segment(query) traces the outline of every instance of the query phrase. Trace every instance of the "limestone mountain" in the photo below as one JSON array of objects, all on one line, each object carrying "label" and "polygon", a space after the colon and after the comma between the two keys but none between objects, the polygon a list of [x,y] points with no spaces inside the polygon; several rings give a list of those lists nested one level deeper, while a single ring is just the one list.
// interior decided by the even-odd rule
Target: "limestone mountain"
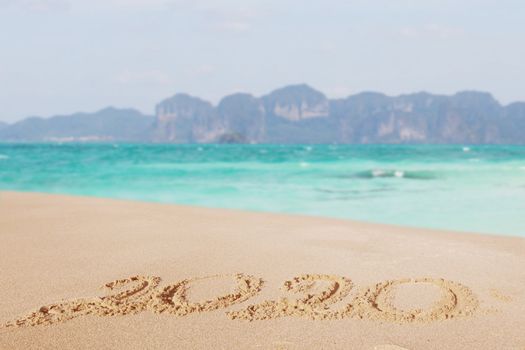
[{"label": "limestone mountain", "polygon": [[22,141],[39,142],[56,141],[60,142],[67,141],[92,141],[96,142],[113,141],[142,141],[149,138],[149,130],[154,118],[150,116],[146,116],[133,109],[118,109],[109,107],[94,113],[79,113],[71,115],[57,116],[49,118],[31,117],[12,124],[0,130],[0,140],[7,141]]},{"label": "limestone mountain", "polygon": [[211,103],[186,94],[177,94],[174,96],[164,100],[156,106],[156,120],[153,129],[152,137],[153,141],[180,143],[211,142],[218,136],[220,127],[216,112]]},{"label": "limestone mountain", "polygon": [[221,125],[223,131],[232,134],[242,135],[245,140],[249,140],[253,142],[263,142],[266,134],[266,116],[263,101],[249,94],[241,93],[237,93],[223,98],[219,103],[217,107],[217,112]]},{"label": "limestone mountain", "polygon": [[31,118],[0,128],[0,141],[47,141],[51,140],[94,141],[127,141],[181,143],[310,143],[396,143],[525,144],[525,102],[519,102],[503,106],[487,92],[465,91],[451,96],[430,94],[425,92],[395,96],[389,96],[375,92],[364,92],[340,99],[329,99],[322,93],[304,84],[277,89],[264,96],[257,97],[244,93],[238,93],[224,97],[216,106],[199,98],[184,94],[177,94],[160,102],[156,107],[155,117],[146,116],[134,110],[105,109],[96,113],[55,117],[47,119]]},{"label": "limestone mountain", "polygon": [[[366,92],[354,95],[344,99],[328,100],[325,95],[302,83],[279,89],[259,98],[241,93],[225,97],[215,109],[208,103],[206,113],[206,120],[211,119],[216,122],[208,122],[209,129],[200,121],[195,120],[199,133],[190,142],[212,142],[217,140],[224,134],[236,134],[251,142],[264,143],[525,143],[525,135],[516,127],[525,124],[524,103],[518,103],[503,107],[489,93],[470,91],[461,92],[452,96],[438,95],[423,92],[392,97],[380,93]],[[173,139],[163,139],[168,142],[187,142],[185,138]],[[175,126],[165,125],[169,130],[173,135]],[[192,113],[194,119],[199,113],[195,107]]]},{"label": "limestone mountain", "polygon": [[324,94],[315,90],[307,85],[302,84],[300,85],[294,85],[278,89],[265,96],[262,97],[267,112],[269,116],[279,117],[291,121],[300,121],[313,118],[319,118],[328,117],[330,112],[329,105],[329,101]]}]

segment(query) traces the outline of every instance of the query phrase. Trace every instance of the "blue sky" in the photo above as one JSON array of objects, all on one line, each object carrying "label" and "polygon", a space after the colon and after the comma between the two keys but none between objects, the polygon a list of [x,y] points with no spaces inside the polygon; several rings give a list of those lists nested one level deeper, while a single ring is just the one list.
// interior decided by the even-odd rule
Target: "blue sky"
[{"label": "blue sky", "polygon": [[362,91],[380,91],[392,95],[420,91],[449,94],[466,89],[490,91],[502,104],[525,99],[525,5],[522,0],[311,0],[242,0],[0,0],[0,121],[15,121],[31,115],[46,116],[101,109],[106,106],[133,107],[152,114],[156,102],[177,92],[188,92],[216,103],[223,96],[241,90],[261,95],[283,85],[305,82],[333,97],[342,97]]}]

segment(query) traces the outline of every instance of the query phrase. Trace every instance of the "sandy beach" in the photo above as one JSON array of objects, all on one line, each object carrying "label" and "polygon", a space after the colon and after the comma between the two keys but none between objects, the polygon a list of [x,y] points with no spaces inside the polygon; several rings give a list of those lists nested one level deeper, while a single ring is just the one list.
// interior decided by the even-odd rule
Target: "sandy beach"
[{"label": "sandy beach", "polygon": [[0,192],[0,349],[384,349],[525,349],[525,238],[458,233],[320,218],[101,199],[27,193]]}]

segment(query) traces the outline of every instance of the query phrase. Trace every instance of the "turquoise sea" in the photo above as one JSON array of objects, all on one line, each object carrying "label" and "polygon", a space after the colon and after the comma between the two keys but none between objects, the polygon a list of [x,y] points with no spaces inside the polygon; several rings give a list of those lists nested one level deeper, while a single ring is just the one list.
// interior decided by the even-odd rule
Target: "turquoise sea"
[{"label": "turquoise sea", "polygon": [[424,227],[525,236],[525,147],[511,146],[477,146],[305,145],[167,145],[102,144],[0,144],[0,189],[82,195],[264,211],[304,214]]}]

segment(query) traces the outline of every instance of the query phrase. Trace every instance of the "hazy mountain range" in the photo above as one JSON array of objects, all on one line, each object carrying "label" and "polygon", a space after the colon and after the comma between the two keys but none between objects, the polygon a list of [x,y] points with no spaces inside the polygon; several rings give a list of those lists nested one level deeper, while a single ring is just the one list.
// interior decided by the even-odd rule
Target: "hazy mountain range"
[{"label": "hazy mountain range", "polygon": [[226,96],[215,106],[205,100],[185,94],[177,94],[160,102],[156,107],[155,116],[149,116],[132,109],[107,108],[94,113],[84,113],[46,118],[31,117],[12,124],[0,123],[0,141],[72,141],[196,143],[425,143],[464,143],[473,144],[494,143],[525,144],[525,101],[503,106],[488,93],[471,91],[461,92],[451,96],[437,95],[423,92],[392,97],[380,93],[368,92],[353,95],[343,99],[329,99],[322,93],[304,84],[284,87],[261,97],[240,93]]}]

